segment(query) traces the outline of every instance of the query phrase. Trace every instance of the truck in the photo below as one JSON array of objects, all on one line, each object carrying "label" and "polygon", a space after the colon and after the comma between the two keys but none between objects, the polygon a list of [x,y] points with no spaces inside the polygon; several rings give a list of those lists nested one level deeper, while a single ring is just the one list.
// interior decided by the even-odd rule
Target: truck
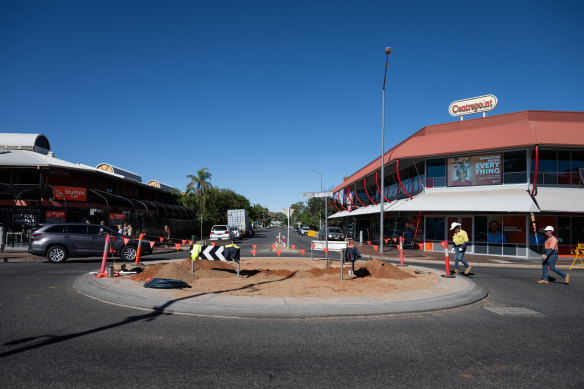
[{"label": "truck", "polygon": [[237,209],[233,210],[227,210],[227,224],[232,228],[239,228],[242,237],[249,236],[251,231],[250,229],[248,211],[245,209]]}]

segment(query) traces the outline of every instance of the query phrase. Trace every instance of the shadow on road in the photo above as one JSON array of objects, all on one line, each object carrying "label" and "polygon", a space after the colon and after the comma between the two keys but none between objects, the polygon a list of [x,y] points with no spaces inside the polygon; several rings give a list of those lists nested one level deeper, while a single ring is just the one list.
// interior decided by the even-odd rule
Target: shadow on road
[{"label": "shadow on road", "polygon": [[[123,320],[118,322],[87,330],[64,335],[58,335],[48,334],[18,339],[4,343],[3,346],[14,346],[38,340],[41,340],[37,343],[24,345],[13,350],[0,353],[0,358],[6,357],[43,347],[82,337],[88,335],[105,331],[132,323],[141,321],[148,322],[152,321],[162,315],[173,315],[164,311],[172,305],[180,301],[209,294],[210,293],[199,293],[171,300],[160,306],[155,308],[152,312],[140,315],[130,316]],[[294,273],[280,279],[253,283],[237,288],[214,292],[211,294],[216,294],[225,293],[247,289],[260,285],[276,282],[280,282],[293,277]]]}]

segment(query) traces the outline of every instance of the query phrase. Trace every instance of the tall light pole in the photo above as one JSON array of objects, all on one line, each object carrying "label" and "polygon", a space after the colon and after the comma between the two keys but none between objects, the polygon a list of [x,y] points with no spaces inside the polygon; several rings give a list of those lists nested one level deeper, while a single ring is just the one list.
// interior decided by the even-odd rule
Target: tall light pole
[{"label": "tall light pole", "polygon": [[[323,177],[322,173],[315,170],[311,170],[311,171],[316,173],[320,175],[321,177],[321,185],[320,192],[322,192],[323,191],[322,186],[322,177]],[[319,211],[319,232],[322,228],[322,217]],[[326,204],[326,199],[325,201],[325,206]]]},{"label": "tall light pole", "polygon": [[384,233],[384,152],[385,154],[384,145],[384,137],[385,115],[385,86],[386,82],[387,72],[388,59],[391,52],[391,47],[385,47],[386,60],[384,76],[382,92],[382,129],[381,144],[382,148],[381,157],[381,188],[380,211],[380,242],[379,247],[380,253],[383,253]]}]

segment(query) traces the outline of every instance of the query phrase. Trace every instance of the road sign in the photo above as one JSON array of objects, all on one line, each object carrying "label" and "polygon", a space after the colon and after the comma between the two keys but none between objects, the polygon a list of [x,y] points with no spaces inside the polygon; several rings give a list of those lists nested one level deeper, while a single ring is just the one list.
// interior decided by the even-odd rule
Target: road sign
[{"label": "road sign", "polygon": [[302,193],[301,196],[304,197],[331,197],[333,196],[333,192],[308,192],[306,193]]}]

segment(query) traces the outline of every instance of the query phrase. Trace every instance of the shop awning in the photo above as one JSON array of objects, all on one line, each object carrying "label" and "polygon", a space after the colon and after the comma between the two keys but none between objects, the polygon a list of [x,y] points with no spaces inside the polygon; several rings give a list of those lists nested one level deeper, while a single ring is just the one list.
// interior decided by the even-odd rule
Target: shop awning
[{"label": "shop awning", "polygon": [[520,213],[539,212],[538,208],[531,198],[528,192],[524,189],[500,189],[494,190],[447,190],[431,192],[426,192],[418,195],[412,199],[403,200],[389,211],[424,211],[447,212],[511,212]]},{"label": "shop awning", "polygon": [[535,198],[541,212],[563,212],[584,213],[584,189],[572,188],[561,188],[539,187],[538,186]]},{"label": "shop awning", "polygon": [[[375,205],[371,205],[364,207],[359,208],[354,210],[350,212],[344,211],[338,212],[328,218],[332,218],[363,215],[371,214],[380,213],[380,204]],[[396,200],[389,203],[384,203],[384,208],[385,212],[391,211],[395,207],[404,200]]]}]

